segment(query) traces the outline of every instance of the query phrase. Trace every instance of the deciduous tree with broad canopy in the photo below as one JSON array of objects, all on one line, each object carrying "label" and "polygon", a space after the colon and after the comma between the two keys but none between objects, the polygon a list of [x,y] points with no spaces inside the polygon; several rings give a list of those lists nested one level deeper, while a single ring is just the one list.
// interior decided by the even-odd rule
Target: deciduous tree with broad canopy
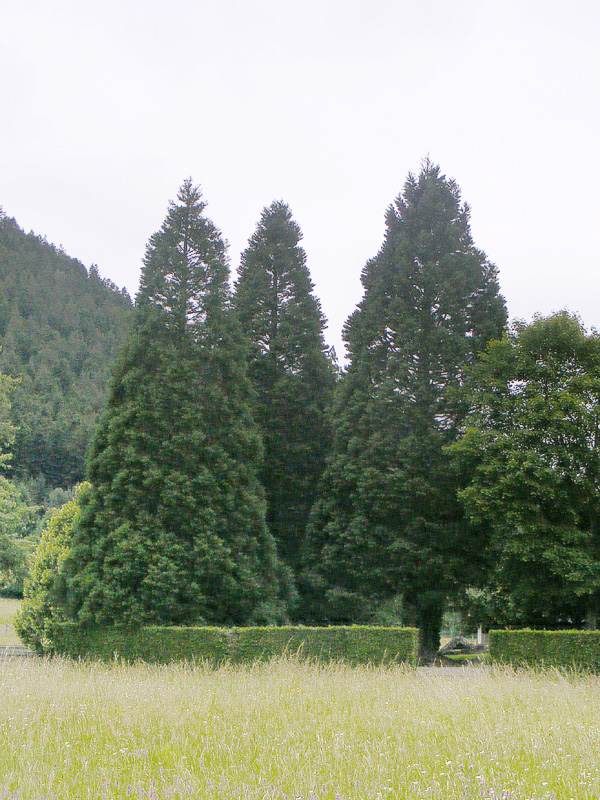
[{"label": "deciduous tree with broad canopy", "polygon": [[473,371],[469,385],[468,400],[471,407],[463,437],[451,448],[462,473],[471,479],[460,495],[472,523],[478,528],[490,560],[483,587],[491,605],[487,612],[495,623],[541,627],[560,627],[582,624],[587,617],[588,626],[595,627],[600,597],[600,335],[587,334],[578,318],[564,311],[546,318],[538,317],[529,325],[517,321],[500,341],[492,342]]}]

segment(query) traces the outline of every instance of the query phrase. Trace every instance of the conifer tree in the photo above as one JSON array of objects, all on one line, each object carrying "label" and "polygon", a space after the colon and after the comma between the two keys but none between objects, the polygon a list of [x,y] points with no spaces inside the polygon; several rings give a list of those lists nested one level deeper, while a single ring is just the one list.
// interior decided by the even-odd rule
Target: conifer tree
[{"label": "conifer tree", "polygon": [[97,432],[89,460],[89,477],[92,487],[83,508],[65,568],[68,606],[81,622],[112,623],[185,623],[199,622],[236,624],[274,620],[281,616],[278,595],[278,566],[275,544],[266,527],[264,495],[256,474],[261,455],[261,440],[251,412],[244,346],[231,308],[226,253],[221,235],[205,214],[200,192],[189,180],[184,183],[161,228],[148,243],[135,311],[133,331],[116,366],[108,407]]},{"label": "conifer tree", "polygon": [[311,522],[312,556],[310,571],[317,598],[328,597],[328,620],[351,621],[367,616],[381,600],[401,594],[420,628],[424,655],[437,649],[445,598],[453,592],[477,557],[477,548],[461,518],[450,461],[443,448],[455,439],[465,410],[452,397],[462,382],[464,370],[490,338],[499,336],[506,322],[505,303],[499,294],[495,269],[471,241],[468,207],[461,203],[459,187],[440,173],[440,168],[426,161],[418,177],[409,174],[404,190],[387,212],[385,240],[378,255],[366,264],[362,276],[364,298],[343,329],[350,362],[337,397],[334,412],[334,447]]},{"label": "conifer tree", "polygon": [[325,321],[307,268],[305,251],[300,245],[302,234],[287,205],[282,202],[275,202],[263,210],[258,226],[242,256],[235,294],[235,306],[239,320],[250,341],[249,373],[256,392],[255,415],[262,432],[265,448],[265,458],[261,475],[267,498],[267,520],[283,559],[294,571],[298,567],[309,513],[314,501],[318,482],[324,467],[329,438],[326,411],[331,401],[335,379],[334,363],[324,340]]}]

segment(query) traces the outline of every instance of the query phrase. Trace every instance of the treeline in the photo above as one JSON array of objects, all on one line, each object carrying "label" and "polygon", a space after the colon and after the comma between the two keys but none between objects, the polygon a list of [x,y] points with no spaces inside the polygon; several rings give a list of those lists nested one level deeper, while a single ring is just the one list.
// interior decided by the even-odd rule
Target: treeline
[{"label": "treeline", "polygon": [[10,393],[10,406],[6,404],[1,425],[11,433],[2,439],[5,449],[9,441],[12,453],[11,466],[0,482],[0,594],[20,594],[27,571],[27,559],[49,514],[69,499],[73,485],[84,479],[86,452],[106,402],[111,366],[126,336],[132,311],[132,303],[126,292],[100,277],[95,266],[88,271],[81,263],[32,233],[27,234],[0,209],[0,372],[5,376],[2,391]]},{"label": "treeline", "polygon": [[387,212],[384,245],[363,271],[364,298],[343,329],[350,362],[340,374],[323,338],[325,322],[309,276],[299,228],[284,202],[266,208],[248,245],[233,290],[222,236],[206,215],[199,189],[187,180],[146,250],[131,332],[116,362],[107,407],[95,434],[88,461],[89,485],[47,527],[34,564],[20,630],[33,641],[50,633],[52,620],[74,619],[86,624],[251,624],[301,622],[321,624],[402,621],[420,627],[423,654],[437,650],[443,612],[450,602],[484,622],[491,620],[552,625],[594,623],[600,588],[600,542],[597,519],[599,476],[596,451],[600,340],[567,313],[508,328],[495,268],[471,240],[468,210],[456,185],[428,160]]},{"label": "treeline", "polygon": [[78,261],[34,234],[24,234],[15,221],[0,212],[0,371],[18,380],[12,393],[11,420],[17,427],[12,460],[14,474],[20,478],[41,478],[51,487],[69,488],[84,478],[86,450],[105,405],[111,366],[127,333],[132,307],[131,301],[125,290],[120,290],[109,281],[100,277],[95,266],[89,271]]}]

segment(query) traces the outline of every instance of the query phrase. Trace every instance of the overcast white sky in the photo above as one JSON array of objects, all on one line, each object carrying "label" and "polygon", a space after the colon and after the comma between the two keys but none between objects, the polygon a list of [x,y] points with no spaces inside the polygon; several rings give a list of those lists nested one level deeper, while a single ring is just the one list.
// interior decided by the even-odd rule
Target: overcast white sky
[{"label": "overcast white sky", "polygon": [[208,213],[229,242],[233,271],[264,207],[276,199],[286,200],[302,229],[309,267],[329,323],[328,339],[339,351],[341,325],[361,298],[360,271],[382,244],[385,210],[427,154],[458,182],[471,209],[473,238],[498,267],[511,319],[566,308],[580,313],[586,325],[600,327],[600,2],[594,0],[131,0],[0,0],[0,204],[26,231],[33,230],[135,294],[146,240],[158,229],[180,184],[189,176],[202,185]]}]

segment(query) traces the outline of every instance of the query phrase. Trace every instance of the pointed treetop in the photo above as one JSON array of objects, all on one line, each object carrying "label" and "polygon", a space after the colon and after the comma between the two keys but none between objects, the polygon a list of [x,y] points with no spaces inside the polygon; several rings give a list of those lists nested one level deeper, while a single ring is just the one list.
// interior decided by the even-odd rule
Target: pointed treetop
[{"label": "pointed treetop", "polygon": [[[344,336],[352,360],[365,348],[378,359],[386,360],[390,352],[406,351],[410,341],[437,339],[449,346],[443,359],[458,359],[450,343],[455,338],[461,350],[465,347],[474,353],[503,328],[506,320],[505,303],[499,292],[496,269],[484,253],[474,245],[470,230],[468,206],[461,201],[461,192],[455,181],[445,177],[439,166],[426,159],[418,176],[409,174],[403,190],[386,212],[386,230],[383,244],[378,254],[365,265],[361,277],[365,292],[363,299],[344,327]],[[393,323],[384,321],[387,315],[393,316]]]},{"label": "pointed treetop", "polygon": [[300,227],[293,218],[290,207],[281,200],[273,202],[262,210],[261,217],[256,230],[250,240],[250,244],[270,241],[284,247],[295,247],[302,240],[302,233]]},{"label": "pointed treetop", "polygon": [[229,300],[229,272],[225,243],[218,229],[203,213],[206,206],[199,186],[195,186],[189,177],[178,191],[177,202],[171,201],[167,215],[161,229],[150,238],[145,255],[137,301],[138,305],[159,313],[169,328],[181,335],[191,331],[196,337],[200,332],[200,327],[212,313],[218,313]]},{"label": "pointed treetop", "polygon": [[280,369],[293,373],[300,372],[307,363],[306,352],[324,353],[323,330],[326,324],[306,263],[306,254],[300,243],[303,234],[288,205],[282,201],[276,201],[263,209],[259,223],[242,256],[235,292],[235,302],[239,318],[258,351],[277,362]]}]

